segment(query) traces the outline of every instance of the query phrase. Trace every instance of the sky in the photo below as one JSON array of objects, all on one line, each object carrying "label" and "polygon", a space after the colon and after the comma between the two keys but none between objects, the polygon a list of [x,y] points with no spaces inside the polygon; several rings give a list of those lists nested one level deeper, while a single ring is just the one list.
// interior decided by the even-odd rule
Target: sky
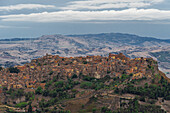
[{"label": "sky", "polygon": [[170,0],[0,0],[0,39],[9,38],[23,38],[38,37],[44,35],[61,34],[65,35],[70,34],[108,33],[125,33],[134,34],[142,36],[153,37],[164,39],[170,39]]}]

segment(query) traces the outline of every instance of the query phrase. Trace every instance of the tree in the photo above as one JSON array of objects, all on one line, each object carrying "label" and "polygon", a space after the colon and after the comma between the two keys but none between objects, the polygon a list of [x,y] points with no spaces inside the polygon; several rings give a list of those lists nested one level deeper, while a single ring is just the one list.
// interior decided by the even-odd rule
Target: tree
[{"label": "tree", "polygon": [[35,91],[36,94],[42,94],[43,91],[41,87],[39,86]]},{"label": "tree", "polygon": [[0,67],[0,71],[4,68]]},{"label": "tree", "polygon": [[80,85],[81,88],[88,89],[92,88],[92,85],[94,85],[90,82],[82,82]]},{"label": "tree", "polygon": [[43,96],[48,96],[49,94],[49,90],[47,89],[43,91]]},{"label": "tree", "polygon": [[111,110],[104,106],[104,107],[101,108],[101,113],[111,113]]},{"label": "tree", "polygon": [[147,88],[148,88],[148,83],[145,83],[144,87]]},{"label": "tree", "polygon": [[75,74],[72,75],[74,76],[70,77],[73,79],[79,77]]},{"label": "tree", "polygon": [[142,96],[140,97],[140,101],[141,101],[145,102],[145,98],[146,97]]},{"label": "tree", "polygon": [[55,87],[59,87],[57,88],[63,87],[64,83],[64,81],[59,81],[55,82]]},{"label": "tree", "polygon": [[53,71],[50,71],[49,75],[52,75],[53,73]]},{"label": "tree", "polygon": [[29,102],[28,113],[32,113],[32,109],[31,102]]},{"label": "tree", "polygon": [[7,91],[8,90],[7,87],[3,87],[3,91]]},{"label": "tree", "polygon": [[120,90],[119,92],[119,88],[116,88],[114,92],[117,94],[119,94]]},{"label": "tree", "polygon": [[94,113],[96,113],[96,108],[93,108],[92,111]]}]

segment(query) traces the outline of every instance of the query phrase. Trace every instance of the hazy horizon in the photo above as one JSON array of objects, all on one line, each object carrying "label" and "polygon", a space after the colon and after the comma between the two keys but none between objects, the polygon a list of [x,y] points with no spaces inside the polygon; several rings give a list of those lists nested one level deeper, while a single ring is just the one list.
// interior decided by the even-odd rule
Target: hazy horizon
[{"label": "hazy horizon", "polygon": [[162,38],[151,36],[145,36],[134,34],[127,33],[113,32],[101,32],[97,33],[79,33],[75,34],[77,33],[73,34],[75,33],[71,34],[58,34],[60,33],[56,34],[43,34],[38,36],[32,37],[10,37],[4,38],[0,38],[0,40],[7,39],[9,39],[22,38],[20,39],[25,38],[37,38],[41,37],[45,35],[66,35],[64,36],[69,35],[81,35],[94,34],[101,34],[105,33],[103,34],[107,33],[105,34],[110,33],[118,33],[122,34],[135,35],[141,37],[152,38],[165,40],[169,40],[170,38]]}]

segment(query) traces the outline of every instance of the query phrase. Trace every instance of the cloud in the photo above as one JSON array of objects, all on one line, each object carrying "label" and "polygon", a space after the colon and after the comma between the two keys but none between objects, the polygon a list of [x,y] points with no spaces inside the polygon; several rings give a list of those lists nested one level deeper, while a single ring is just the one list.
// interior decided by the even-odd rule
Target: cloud
[{"label": "cloud", "polygon": [[150,6],[154,4],[155,4],[165,1],[163,0],[85,0],[83,1],[73,1],[68,3],[68,6],[64,7],[62,7],[59,9],[72,10],[88,9],[92,10],[105,9],[121,8],[138,8]]},{"label": "cloud", "polygon": [[3,28],[10,28],[10,26],[8,26],[0,25],[0,29]]},{"label": "cloud", "polygon": [[150,9],[143,9],[129,8],[131,9],[119,10],[121,11],[112,10],[94,11],[76,11],[70,10],[64,11],[50,12],[34,13],[30,14],[26,14],[10,15],[0,16],[0,19],[3,21],[20,21],[39,22],[73,22],[96,21],[94,22],[101,21],[106,21],[125,20],[142,20],[146,21],[157,20],[170,20],[170,10],[166,10]]},{"label": "cloud", "polygon": [[17,5],[3,6],[0,7],[0,11],[7,11],[16,10],[29,9],[33,9],[46,8],[55,8],[55,6],[53,5],[48,5],[34,4],[17,4]]},{"label": "cloud", "polygon": [[0,29],[9,28],[28,28],[30,27],[26,27],[16,26],[5,26],[7,25],[3,26],[5,25],[0,25]]}]

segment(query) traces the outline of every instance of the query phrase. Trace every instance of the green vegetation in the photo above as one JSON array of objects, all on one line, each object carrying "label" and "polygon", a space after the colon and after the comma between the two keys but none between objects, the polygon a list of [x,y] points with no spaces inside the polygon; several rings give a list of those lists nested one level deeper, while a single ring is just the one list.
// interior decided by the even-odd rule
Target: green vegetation
[{"label": "green vegetation", "polygon": [[0,71],[4,68],[0,67]]},{"label": "green vegetation", "polygon": [[93,83],[92,82],[84,81],[86,82],[82,82],[80,85],[80,87],[86,89],[90,89],[91,88],[92,90],[93,86]]},{"label": "green vegetation", "polygon": [[8,90],[5,90],[5,93],[8,94],[9,94],[12,99],[17,98],[24,96],[24,94],[25,94],[23,89],[12,89],[12,88]]},{"label": "green vegetation", "polygon": [[[114,85],[126,84],[124,81],[128,79],[129,81],[130,79],[131,78],[133,74],[128,75],[124,74],[123,73],[122,77],[118,78],[120,77],[117,77],[111,78],[109,75],[107,75],[103,78],[97,79],[93,77],[87,76],[83,76],[83,80],[85,81],[81,82],[80,87],[86,89],[93,89],[97,90],[104,89],[112,89],[116,86]],[[108,85],[104,84],[106,81],[107,83],[108,81],[109,83]],[[113,82],[109,82],[110,81],[112,79],[113,81]]]},{"label": "green vegetation", "polygon": [[23,108],[27,106],[29,104],[26,102],[22,102],[17,104],[16,103],[16,107]]},{"label": "green vegetation", "polygon": [[32,109],[31,102],[29,102],[28,113],[32,113]]},{"label": "green vegetation", "polygon": [[[79,84],[79,83],[78,81],[74,81],[70,79],[67,81],[58,81],[54,80],[57,78],[54,78],[54,79],[48,82],[47,83],[44,90],[41,89],[43,88],[38,87],[36,90],[36,94],[42,94],[44,96],[49,96],[54,98],[56,97],[60,99],[74,98],[72,97],[74,97],[76,92],[72,92],[72,94],[68,93],[68,90],[73,89],[74,86]],[[54,90],[49,90],[49,89],[53,89]]]},{"label": "green vegetation", "polygon": [[[37,95],[41,96],[41,100],[37,101],[38,103],[38,107],[39,109],[35,112],[46,112],[55,113],[53,112],[62,113],[70,113],[70,111],[64,111],[65,105],[61,102],[68,101],[66,100],[71,101],[76,96],[80,94],[80,98],[84,96],[84,93],[86,96],[86,89],[94,89],[95,91],[100,90],[100,91],[105,90],[103,91],[113,90],[118,94],[123,94],[128,93],[132,94],[139,95],[139,100],[145,102],[152,104],[153,105],[141,105],[139,104],[137,99],[131,100],[127,103],[121,103],[121,108],[114,111],[106,107],[99,108],[95,106],[91,107],[93,105],[89,105],[83,104],[82,103],[81,110],[79,110],[81,113],[86,112],[99,113],[97,112],[106,113],[133,113],[143,112],[141,113],[150,112],[155,112],[164,113],[164,111],[160,109],[160,107],[154,105],[159,96],[163,98],[163,100],[170,100],[170,85],[167,81],[167,80],[162,77],[158,74],[155,74],[154,78],[152,80],[152,84],[145,83],[145,85],[141,85],[142,81],[147,81],[147,78],[145,77],[137,79],[132,79],[133,74],[123,74],[119,77],[113,77],[112,79],[109,72],[106,72],[110,75],[107,75],[103,78],[98,79],[94,77],[82,75],[81,73],[78,77],[75,73],[69,78],[70,77],[65,78],[68,80],[62,79],[64,78],[59,77],[59,75],[54,76],[53,79],[50,79],[41,81],[41,83],[46,83],[45,88],[40,87],[40,85],[36,90],[35,88],[35,93],[33,92],[26,92],[25,93],[23,89],[12,89],[8,90],[5,86],[2,90],[13,99],[18,98],[25,96],[25,102],[18,103],[15,107],[23,108],[27,106],[28,109],[30,113],[32,112],[32,106],[31,102],[35,101]],[[94,100],[90,98],[90,102],[96,102],[98,101],[98,97],[93,96]],[[76,85],[84,90],[79,92],[79,89],[77,89]],[[50,75],[54,74],[52,70],[51,72],[46,74]],[[147,67],[154,70],[152,66]],[[80,80],[81,82],[77,81]]]},{"label": "green vegetation", "polygon": [[[170,85],[167,81],[163,74],[159,71],[157,66],[157,62],[151,58],[143,59],[145,58],[134,59],[130,60],[121,54],[115,55],[110,54],[108,58],[106,57],[102,58],[101,56],[92,57],[90,56],[86,57],[66,58],[57,56],[49,55],[45,57],[36,60],[32,60],[30,64],[26,64],[17,68],[16,67],[12,67],[5,69],[0,67],[1,73],[2,78],[0,86],[0,92],[2,95],[2,104],[4,104],[11,109],[14,107],[23,108],[30,113],[34,112],[39,113],[70,113],[70,111],[64,111],[69,109],[73,112],[86,113],[137,113],[154,112],[163,113],[165,112],[159,108],[161,107],[153,106],[161,101],[161,105],[166,109],[165,105],[170,103],[166,100],[170,100]],[[90,58],[90,62],[86,62],[88,57]],[[25,70],[20,72],[20,70],[18,69]],[[111,59],[112,56],[116,58]],[[11,74],[13,73],[18,73],[20,74]],[[133,72],[130,75],[129,72]],[[134,95],[136,97],[134,100]]]},{"label": "green vegetation", "polygon": [[142,81],[148,79],[145,77],[141,77],[143,78],[135,79],[131,80],[132,85],[133,84],[136,84]]},{"label": "green vegetation", "polygon": [[25,95],[26,101],[30,101],[34,100],[35,97],[34,92],[29,92],[25,93]]},{"label": "green vegetation", "polygon": [[58,99],[57,98],[53,98],[51,99],[47,101],[46,102],[43,98],[39,103],[39,107],[43,109],[44,108],[50,107],[51,106],[57,103],[58,101]]},{"label": "green vegetation", "polygon": [[35,91],[36,94],[42,94],[43,91],[41,87],[39,86]]},{"label": "green vegetation", "polygon": [[96,113],[96,108],[93,108],[92,111],[94,113]]},{"label": "green vegetation", "polygon": [[104,76],[106,77],[99,79],[95,79],[97,78],[87,76],[83,76],[83,80],[85,81],[81,82],[80,87],[86,89],[92,89],[99,90],[103,88],[105,89],[109,88],[113,86],[112,84],[110,85],[104,85],[104,82],[109,81],[111,79],[109,75]]},{"label": "green vegetation", "polygon": [[123,81],[127,79],[129,80],[132,75],[133,77],[133,74],[128,75],[124,74],[122,74],[121,79],[121,81]]},{"label": "green vegetation", "polygon": [[112,111],[106,107],[105,106],[101,108],[101,113],[112,113]]},{"label": "green vegetation", "polygon": [[38,66],[41,66],[41,63],[38,63]]},{"label": "green vegetation", "polygon": [[77,78],[79,77],[75,74],[73,74],[72,78],[71,76],[72,79]]},{"label": "green vegetation", "polygon": [[50,71],[49,75],[52,75],[53,73],[53,71]]},{"label": "green vegetation", "polygon": [[169,99],[170,95],[169,97],[170,93],[170,84],[162,77],[160,81],[158,82],[163,85],[159,86],[154,84],[151,84],[149,87],[146,83],[145,86],[135,87],[134,85],[130,84],[129,84],[123,89],[117,89],[116,88],[115,93],[129,93],[138,95],[148,97],[153,99],[157,99],[159,97],[164,97],[164,99],[169,100],[170,98]]},{"label": "green vegetation", "polygon": [[88,81],[92,81],[96,78],[89,76],[84,76],[83,74],[83,80]]},{"label": "green vegetation", "polygon": [[83,61],[83,64],[87,64],[88,62],[87,61]]},{"label": "green vegetation", "polygon": [[141,105],[138,103],[138,99],[136,98],[132,100],[128,100],[130,101],[127,103],[121,102],[120,107],[119,109],[115,110],[112,111],[112,110],[107,107],[105,107],[105,106],[101,108],[101,113],[167,113],[163,110],[162,110],[160,106],[150,105]]},{"label": "green vegetation", "polygon": [[133,99],[135,100],[130,100],[128,104],[128,106],[129,107],[125,108],[123,106],[119,109],[115,111],[109,113],[167,113],[163,110],[162,110],[160,106],[150,105],[141,105],[139,104],[137,99]]}]

